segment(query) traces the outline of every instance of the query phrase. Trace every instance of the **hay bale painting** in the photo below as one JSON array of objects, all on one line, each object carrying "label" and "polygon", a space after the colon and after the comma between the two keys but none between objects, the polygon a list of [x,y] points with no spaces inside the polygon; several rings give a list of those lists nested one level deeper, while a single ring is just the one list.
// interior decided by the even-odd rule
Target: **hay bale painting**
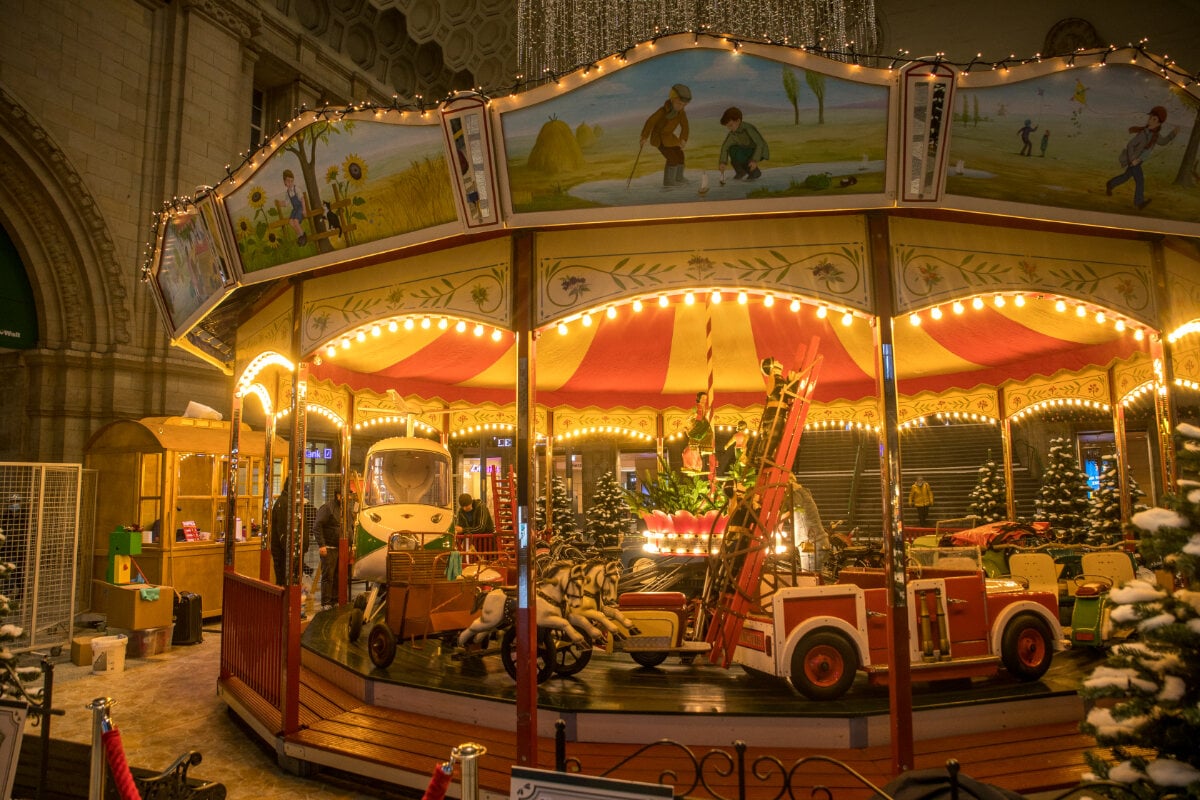
[{"label": "hay bale painting", "polygon": [[549,120],[542,125],[528,159],[528,167],[548,175],[578,169],[583,166],[583,156],[579,143],[568,124],[552,115]]}]

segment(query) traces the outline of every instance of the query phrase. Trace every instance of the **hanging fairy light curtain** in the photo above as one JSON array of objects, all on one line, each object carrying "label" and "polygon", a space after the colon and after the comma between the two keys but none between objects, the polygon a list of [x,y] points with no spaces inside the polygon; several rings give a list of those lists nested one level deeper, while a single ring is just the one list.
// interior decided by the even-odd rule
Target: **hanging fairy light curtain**
[{"label": "hanging fairy light curtain", "polygon": [[851,59],[853,53],[872,53],[877,42],[874,0],[764,0],[752,4],[739,0],[518,0],[518,71],[527,80],[557,76],[659,36],[683,32],[700,32],[756,41],[835,51],[839,59]]}]

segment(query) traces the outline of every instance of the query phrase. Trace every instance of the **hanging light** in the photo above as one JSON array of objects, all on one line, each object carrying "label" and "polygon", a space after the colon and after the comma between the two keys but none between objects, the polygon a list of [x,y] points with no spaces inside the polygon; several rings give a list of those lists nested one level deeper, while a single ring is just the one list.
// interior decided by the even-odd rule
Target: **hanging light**
[{"label": "hanging light", "polygon": [[934,306],[930,311],[931,318],[935,320],[939,320],[943,318],[943,313],[940,306]]},{"label": "hanging light", "polygon": [[920,315],[914,312],[909,315],[909,321],[911,325],[915,327],[919,327],[922,321]]},{"label": "hanging light", "polygon": [[957,315],[963,314],[965,309],[961,301],[954,301],[952,308],[953,312]]}]

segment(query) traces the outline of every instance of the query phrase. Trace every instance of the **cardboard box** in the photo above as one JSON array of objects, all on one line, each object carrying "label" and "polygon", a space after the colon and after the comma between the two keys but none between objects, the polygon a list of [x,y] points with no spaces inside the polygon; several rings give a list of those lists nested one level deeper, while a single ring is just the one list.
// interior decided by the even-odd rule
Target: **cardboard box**
[{"label": "cardboard box", "polygon": [[[165,627],[172,624],[174,591],[171,586],[151,586],[147,584],[118,585],[95,579],[92,592],[92,610],[106,615],[106,625],[110,628],[134,630]],[[158,589],[157,599],[147,599],[143,594],[142,589]]]},{"label": "cardboard box", "polygon": [[74,636],[71,641],[71,659],[72,663],[78,666],[89,666],[92,662],[93,656],[91,646],[91,641],[104,634],[98,632],[78,635]]}]

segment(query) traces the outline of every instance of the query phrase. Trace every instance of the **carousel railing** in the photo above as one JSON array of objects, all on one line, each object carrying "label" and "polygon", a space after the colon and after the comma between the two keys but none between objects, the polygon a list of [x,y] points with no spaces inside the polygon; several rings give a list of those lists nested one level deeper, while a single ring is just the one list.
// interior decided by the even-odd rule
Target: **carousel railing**
[{"label": "carousel railing", "polygon": [[[675,798],[709,797],[713,800],[737,800],[811,797],[832,800],[833,796],[881,800],[911,797],[987,800],[1003,800],[1016,796],[1013,792],[963,776],[958,760],[949,758],[941,768],[908,771],[881,788],[850,765],[827,755],[805,756],[788,763],[769,753],[750,759],[746,742],[734,741],[731,751],[715,747],[700,755],[687,746],[668,738],[646,744],[595,776],[654,783],[670,787]],[[1061,789],[1061,793],[1040,795],[1050,800],[1063,800],[1077,796],[1098,796],[1118,800],[1137,800],[1129,785],[1107,780],[1092,780]],[[555,771],[584,773],[583,762],[566,754],[566,723],[561,719],[556,722],[555,745]],[[1178,800],[1180,794],[1165,795],[1163,800]]]},{"label": "carousel railing", "polygon": [[[288,626],[283,624],[287,613],[287,594],[283,587],[227,571],[224,576],[221,657],[221,679],[236,678],[274,708],[282,711],[282,690],[280,678],[282,672]],[[263,624],[264,620],[278,620],[279,625]]]}]

